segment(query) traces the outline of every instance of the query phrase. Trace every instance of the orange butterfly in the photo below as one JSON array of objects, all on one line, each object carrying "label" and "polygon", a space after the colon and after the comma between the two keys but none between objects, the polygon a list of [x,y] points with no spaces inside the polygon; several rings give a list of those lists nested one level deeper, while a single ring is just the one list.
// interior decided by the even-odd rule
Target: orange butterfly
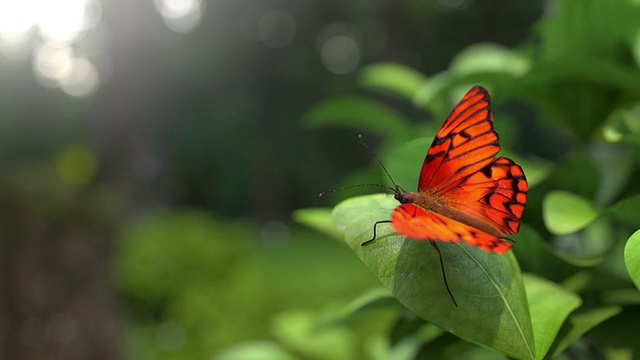
[{"label": "orange butterfly", "polygon": [[493,126],[493,118],[490,107],[490,96],[487,90],[480,86],[475,86],[469,90],[456,106],[436,135],[423,163],[417,192],[402,192],[396,189],[395,197],[401,204],[393,211],[391,220],[378,221],[374,225],[374,237],[361,245],[367,245],[376,239],[375,231],[378,224],[390,222],[397,233],[416,240],[429,240],[440,254],[435,241],[457,242],[462,241],[490,252],[506,253],[513,245],[504,239],[509,235],[514,235],[518,232],[527,197],[528,185],[522,168],[510,159],[496,156],[500,149],[498,135]]},{"label": "orange butterfly", "polygon": [[527,197],[528,185],[522,168],[509,158],[495,156],[500,150],[498,135],[493,126],[493,118],[490,108],[490,96],[487,90],[480,86],[475,86],[466,93],[437,133],[424,161],[419,179],[418,192],[399,192],[394,196],[401,204],[393,211],[391,223],[397,232],[415,240],[436,240],[454,242],[463,241],[489,252],[506,253],[511,247],[511,243],[504,240],[507,235],[514,235],[518,232]]}]

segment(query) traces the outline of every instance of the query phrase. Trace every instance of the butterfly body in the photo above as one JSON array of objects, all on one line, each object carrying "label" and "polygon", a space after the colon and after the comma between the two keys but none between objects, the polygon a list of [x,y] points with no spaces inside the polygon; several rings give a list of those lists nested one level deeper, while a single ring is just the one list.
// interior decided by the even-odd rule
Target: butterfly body
[{"label": "butterfly body", "polygon": [[528,186],[524,172],[512,159],[494,156],[500,151],[498,135],[493,126],[493,118],[490,108],[490,96],[486,89],[476,85],[467,92],[454,109],[436,135],[423,163],[417,192],[396,192],[395,198],[401,203],[393,212],[391,222],[395,231],[410,239],[435,241],[464,242],[490,252],[505,253],[512,247],[506,236],[514,235],[518,232],[526,201]]}]

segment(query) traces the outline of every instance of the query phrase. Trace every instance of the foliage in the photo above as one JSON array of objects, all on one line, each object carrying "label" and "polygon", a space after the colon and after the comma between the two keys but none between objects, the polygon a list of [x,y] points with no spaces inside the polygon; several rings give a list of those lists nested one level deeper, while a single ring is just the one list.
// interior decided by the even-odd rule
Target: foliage
[{"label": "foliage", "polygon": [[[389,311],[384,310],[346,325],[338,325],[334,318],[345,312],[345,304],[375,284],[375,280],[362,268],[345,247],[336,242],[330,242],[309,230],[298,226],[287,229],[277,224],[260,228],[253,221],[221,219],[201,210],[187,209],[158,209],[134,221],[121,237],[116,277],[117,282],[129,305],[132,319],[128,329],[130,357],[138,359],[194,359],[209,358],[231,344],[241,344],[220,354],[221,358],[238,358],[236,354],[272,354],[270,342],[257,342],[253,340],[273,338],[286,345],[285,349],[273,350],[273,354],[318,354],[327,346],[348,357],[370,352],[356,341],[360,334],[378,335],[374,342],[383,342],[382,331],[389,325]],[[325,306],[325,313],[315,313],[304,309]],[[316,329],[319,320],[335,326]],[[360,328],[354,329],[355,322],[361,323]]]},{"label": "foliage", "polygon": [[[539,23],[537,39],[514,50],[491,44],[474,44],[461,52],[445,72],[429,77],[405,66],[391,63],[372,64],[360,72],[360,86],[372,96],[339,96],[327,100],[310,111],[307,121],[315,127],[340,125],[377,134],[385,139],[379,152],[394,179],[408,189],[415,188],[418,170],[436,129],[465,90],[479,82],[493,94],[495,123],[505,152],[523,166],[531,185],[522,228],[512,252],[506,255],[489,254],[462,244],[440,244],[450,285],[460,302],[460,308],[454,308],[444,289],[437,256],[428,243],[405,240],[379,225],[377,245],[363,248],[359,244],[371,237],[374,222],[387,219],[395,204],[390,196],[373,195],[346,200],[333,209],[333,220],[351,248],[405,310],[392,301],[374,311],[396,311],[396,324],[388,329],[387,354],[397,352],[408,358],[435,356],[505,358],[499,353],[522,359],[577,357],[631,358],[640,355],[639,345],[628,336],[629,324],[640,323],[638,287],[640,263],[637,228],[640,223],[640,125],[640,5],[632,1],[558,1],[550,16]],[[406,101],[435,119],[432,123],[413,123],[390,104]],[[335,231],[327,225],[328,211],[313,210],[302,221],[331,235]],[[450,333],[434,331],[432,323]],[[373,97],[394,101],[374,102]]]}]

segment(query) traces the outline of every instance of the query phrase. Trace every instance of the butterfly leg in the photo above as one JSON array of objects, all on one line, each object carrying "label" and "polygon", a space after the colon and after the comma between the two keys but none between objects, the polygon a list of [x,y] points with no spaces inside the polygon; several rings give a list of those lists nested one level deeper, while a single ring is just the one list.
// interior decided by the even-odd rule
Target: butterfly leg
[{"label": "butterfly leg", "polygon": [[391,220],[383,220],[379,221],[376,221],[373,226],[373,237],[369,240],[366,241],[361,244],[361,246],[365,246],[370,244],[374,242],[376,239],[376,231],[377,225],[381,224],[382,223],[391,223]]},{"label": "butterfly leg", "polygon": [[448,292],[453,303],[457,308],[459,306],[458,305],[449,287],[446,276],[444,264],[441,252],[438,246],[435,241],[429,240],[430,244],[434,247],[439,256],[441,268],[443,276],[445,286]]}]

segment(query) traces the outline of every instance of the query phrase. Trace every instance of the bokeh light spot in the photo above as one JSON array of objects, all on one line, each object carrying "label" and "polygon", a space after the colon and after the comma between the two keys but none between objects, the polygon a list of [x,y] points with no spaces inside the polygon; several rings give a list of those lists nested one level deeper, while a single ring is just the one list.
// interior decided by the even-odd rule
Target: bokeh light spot
[{"label": "bokeh light spot", "polygon": [[68,75],[60,80],[60,86],[63,91],[69,95],[76,97],[82,97],[90,95],[97,87],[99,83],[99,78],[98,73],[94,65],[86,59],[82,58],[75,58],[74,61],[72,70]]},{"label": "bokeh light spot", "polygon": [[342,75],[351,73],[357,66],[360,60],[360,49],[357,43],[352,37],[344,35],[338,35],[330,38],[323,44],[321,51],[321,58],[324,65],[330,72]]},{"label": "bokeh light spot", "polygon": [[49,79],[56,80],[62,79],[70,74],[72,70],[73,64],[74,53],[71,47],[65,43],[44,43],[37,47],[34,54],[34,66],[37,73]]},{"label": "bokeh light spot", "polygon": [[200,24],[203,12],[203,4],[201,0],[155,0],[155,7],[162,17],[169,29],[177,33],[187,33],[191,31]]},{"label": "bokeh light spot", "polygon": [[97,170],[97,161],[94,155],[86,147],[74,145],[67,148],[62,152],[57,161],[56,168],[59,178],[64,182],[71,185],[80,186],[86,185],[95,177]]},{"label": "bokeh light spot", "polygon": [[38,4],[38,20],[40,31],[44,38],[56,41],[72,42],[80,36],[85,27],[85,15],[86,5],[85,0],[57,0],[55,1],[40,1]]},{"label": "bokeh light spot", "polygon": [[252,41],[260,41],[260,37],[258,33],[258,25],[261,19],[270,9],[265,5],[261,3],[256,3],[246,6],[242,11],[239,16],[239,26],[242,34],[246,38]]},{"label": "bokeh light spot", "polygon": [[294,19],[288,12],[279,10],[269,11],[262,16],[258,24],[258,35],[261,41],[266,45],[272,48],[282,48],[287,46],[294,39],[296,32],[296,24]]},{"label": "bokeh light spot", "polygon": [[12,0],[0,0],[0,33],[11,34],[23,33],[29,30],[36,22],[36,14],[34,11],[34,1],[24,0],[20,1]]}]

